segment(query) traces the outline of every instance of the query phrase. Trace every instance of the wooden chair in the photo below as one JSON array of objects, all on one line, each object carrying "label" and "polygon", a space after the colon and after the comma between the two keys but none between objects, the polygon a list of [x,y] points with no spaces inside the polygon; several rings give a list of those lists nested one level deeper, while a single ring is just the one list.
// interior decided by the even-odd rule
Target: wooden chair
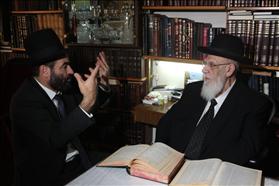
[{"label": "wooden chair", "polygon": [[278,147],[275,147],[274,140],[277,140],[273,137],[275,137],[275,131],[273,130],[272,121],[277,111],[277,105],[276,101],[272,98],[268,96],[266,96],[271,103],[272,105],[272,109],[271,107],[269,118],[267,122],[267,142],[265,147],[263,147],[263,148],[257,156],[249,161],[249,163],[245,166],[249,167],[262,170],[264,175],[271,175],[275,170],[273,166],[271,167],[269,161],[270,163],[272,152],[272,150]]}]

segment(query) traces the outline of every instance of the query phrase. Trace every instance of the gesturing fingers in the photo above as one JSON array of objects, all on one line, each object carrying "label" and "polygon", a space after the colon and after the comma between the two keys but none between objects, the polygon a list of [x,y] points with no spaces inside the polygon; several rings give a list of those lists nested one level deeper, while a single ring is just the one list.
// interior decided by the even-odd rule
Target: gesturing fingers
[{"label": "gesturing fingers", "polygon": [[84,82],[84,81],[81,76],[77,73],[74,73],[74,77],[75,77],[77,81],[79,86]]},{"label": "gesturing fingers", "polygon": [[89,77],[92,77],[94,80],[96,78],[99,70],[100,66],[99,64],[96,64],[96,67],[94,69],[90,68],[89,69],[90,73],[91,73]]},{"label": "gesturing fingers", "polygon": [[104,68],[109,68],[108,64],[107,64],[104,52],[100,52],[98,56],[97,57],[97,63],[100,63],[101,67]]}]

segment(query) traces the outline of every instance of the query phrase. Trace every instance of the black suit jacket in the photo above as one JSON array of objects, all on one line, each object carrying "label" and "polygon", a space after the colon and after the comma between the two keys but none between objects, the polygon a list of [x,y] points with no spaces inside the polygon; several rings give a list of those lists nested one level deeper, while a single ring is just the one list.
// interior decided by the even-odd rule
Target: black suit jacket
[{"label": "black suit jacket", "polygon": [[[270,113],[271,105],[267,98],[244,85],[239,81],[236,82],[221,107],[214,119],[207,132],[200,157],[200,159],[209,158],[220,158],[220,159],[242,165],[246,163],[260,151],[265,141],[266,124]],[[202,84],[204,82],[196,82],[187,85],[184,90],[182,98],[163,116],[159,122],[156,134],[156,141],[160,141],[165,143],[177,150],[183,153],[192,135],[196,125],[205,107],[206,102],[200,95]]]},{"label": "black suit jacket", "polygon": [[[67,145],[69,142],[75,145],[81,154],[85,152],[81,145],[77,136],[88,127],[95,123],[94,117],[90,118],[78,107],[81,97],[77,97],[72,94],[63,94],[63,98],[67,115],[65,118],[61,119],[53,102],[46,93],[34,79],[30,78],[23,83],[14,96],[11,103],[11,116],[12,126],[15,148],[15,153],[17,176],[21,185],[56,185],[61,178],[63,170],[65,166],[65,159],[67,151]],[[84,158],[82,161],[85,169],[90,167],[89,161]],[[104,97],[108,96],[101,92],[100,92],[99,96]]]}]

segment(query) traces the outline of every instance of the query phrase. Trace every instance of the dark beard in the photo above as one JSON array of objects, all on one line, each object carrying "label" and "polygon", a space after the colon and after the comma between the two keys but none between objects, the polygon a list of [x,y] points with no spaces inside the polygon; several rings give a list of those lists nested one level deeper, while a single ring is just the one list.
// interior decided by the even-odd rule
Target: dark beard
[{"label": "dark beard", "polygon": [[75,83],[75,79],[73,75],[69,75],[69,76],[65,78],[54,73],[56,72],[52,71],[51,73],[51,77],[49,83],[52,88],[57,91],[62,92],[67,92],[72,91]]}]

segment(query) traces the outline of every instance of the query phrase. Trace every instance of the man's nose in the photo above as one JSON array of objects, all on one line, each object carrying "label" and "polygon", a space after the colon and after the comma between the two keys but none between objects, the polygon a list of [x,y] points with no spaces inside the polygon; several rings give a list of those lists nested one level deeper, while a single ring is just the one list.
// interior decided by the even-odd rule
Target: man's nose
[{"label": "man's nose", "polygon": [[204,74],[208,73],[208,68],[206,64],[204,67],[203,65],[202,72]]},{"label": "man's nose", "polygon": [[68,65],[67,70],[67,74],[74,74],[74,72],[72,68]]}]

